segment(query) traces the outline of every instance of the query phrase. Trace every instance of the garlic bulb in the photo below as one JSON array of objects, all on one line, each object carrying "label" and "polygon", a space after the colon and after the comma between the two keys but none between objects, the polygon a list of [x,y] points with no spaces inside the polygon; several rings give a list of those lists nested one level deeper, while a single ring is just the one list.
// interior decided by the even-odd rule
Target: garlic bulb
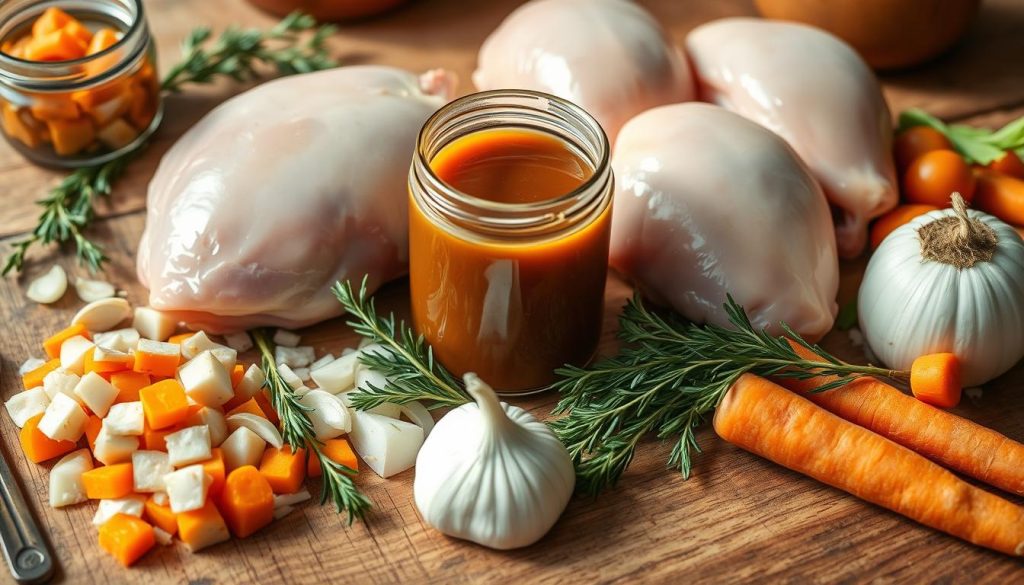
[{"label": "garlic bulb", "polygon": [[890,368],[909,369],[915,357],[934,352],[954,352],[961,364],[963,386],[977,386],[1005,372],[1024,356],[1024,242],[1012,227],[990,215],[968,210],[962,198],[954,194],[954,208],[930,212],[897,229],[884,240],[870,260],[859,293],[858,310],[861,329],[869,346],[876,356]]},{"label": "garlic bulb", "polygon": [[475,542],[494,549],[511,549],[529,545],[540,539],[552,526],[566,506],[575,486],[574,468],[568,452],[550,429],[521,408],[499,402],[495,392],[474,374],[465,374],[466,389],[477,402],[457,407],[438,421],[419,452],[414,483],[414,496],[417,507],[427,523],[445,534]]}]

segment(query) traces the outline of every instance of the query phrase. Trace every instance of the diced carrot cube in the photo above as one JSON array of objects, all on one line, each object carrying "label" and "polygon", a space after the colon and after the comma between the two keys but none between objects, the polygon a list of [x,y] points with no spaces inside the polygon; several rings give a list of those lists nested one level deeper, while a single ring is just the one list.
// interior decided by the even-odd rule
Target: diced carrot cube
[{"label": "diced carrot cube", "polygon": [[152,524],[173,535],[177,532],[178,528],[177,514],[171,511],[169,505],[163,505],[157,504],[152,496],[144,503],[144,515]]},{"label": "diced carrot cube", "polygon": [[279,424],[280,419],[272,404],[267,391],[263,390],[256,393],[253,397],[268,420],[275,425]]},{"label": "diced carrot cube", "polygon": [[[321,450],[325,456],[336,463],[343,465],[353,470],[358,471],[358,460],[348,441],[344,439],[331,439],[324,442],[321,446]],[[307,473],[308,477],[319,477],[322,473],[320,462],[314,453],[311,453],[308,460]]]},{"label": "diced carrot cube", "polygon": [[87,55],[92,55],[104,51],[118,42],[119,38],[118,32],[108,26],[97,31],[93,36],[87,50]]},{"label": "diced carrot cube", "polygon": [[48,437],[38,429],[38,424],[43,416],[43,412],[26,421],[19,433],[19,437],[22,448],[27,458],[34,463],[39,463],[69,453],[77,448],[77,443],[72,441],[56,441]]},{"label": "diced carrot cube", "polygon": [[211,459],[201,463],[205,473],[211,477],[212,481],[208,489],[208,493],[210,497],[215,497],[219,496],[223,489],[226,478],[226,470],[223,455],[223,451],[219,448],[212,448],[212,455]]},{"label": "diced carrot cube", "polygon": [[82,336],[88,339],[92,338],[83,324],[79,323],[72,325],[61,331],[54,334],[43,342],[43,348],[49,358],[59,358],[61,346],[66,340],[76,336]]},{"label": "diced carrot cube", "polygon": [[151,384],[151,379],[148,374],[136,372],[132,370],[113,372],[110,378],[111,384],[118,390],[118,394],[115,403],[139,401],[139,391],[143,388]]},{"label": "diced carrot cube", "polygon": [[239,538],[245,538],[273,521],[273,492],[269,483],[254,466],[246,465],[234,470],[228,475],[221,498],[221,511],[232,533]]},{"label": "diced carrot cube", "polygon": [[95,452],[95,441],[102,427],[102,421],[97,415],[90,415],[87,419],[85,425],[85,434],[89,448],[91,452]]},{"label": "diced carrot cube", "polygon": [[46,375],[60,367],[60,358],[55,358],[32,370],[23,375],[22,379],[25,389],[30,389],[35,387],[42,386]]},{"label": "diced carrot cube", "polygon": [[87,497],[91,499],[112,499],[124,497],[132,493],[134,485],[133,468],[131,463],[120,463],[95,468],[82,474],[82,483],[85,489]]},{"label": "diced carrot cube", "polygon": [[39,146],[42,141],[39,133],[29,126],[19,114],[18,108],[6,102],[3,104],[2,121],[4,131],[8,136],[21,142],[30,148],[35,148]]},{"label": "diced carrot cube", "polygon": [[78,40],[86,46],[86,54],[88,54],[88,48],[93,40],[93,33],[78,21],[73,19],[64,26],[63,30]]},{"label": "diced carrot cube", "polygon": [[92,143],[96,139],[95,130],[92,123],[89,119],[77,119],[75,120],[51,120],[46,122],[53,144],[53,148],[58,155],[67,156],[77,154]]},{"label": "diced carrot cube", "polygon": [[41,35],[35,35],[25,48],[25,60],[45,62],[50,61],[63,61],[77,59],[85,56],[87,45],[65,29],[61,29]]},{"label": "diced carrot cube", "polygon": [[49,7],[33,22],[32,29],[32,36],[41,36],[61,29],[71,22],[76,20],[72,16],[59,8],[55,7]]},{"label": "diced carrot cube", "polygon": [[24,59],[24,51],[26,46],[32,39],[32,35],[24,35],[14,40],[9,40],[4,42],[0,51],[9,55],[20,59]]},{"label": "diced carrot cube", "polygon": [[43,121],[56,120],[70,120],[78,118],[80,114],[79,106],[66,95],[47,95],[39,94],[34,97],[29,108],[33,116]]},{"label": "diced carrot cube", "polygon": [[189,405],[182,385],[176,380],[168,379],[156,383],[139,390],[139,395],[149,427],[156,430],[163,429],[181,422],[187,417]]},{"label": "diced carrot cube", "polygon": [[142,437],[143,448],[147,450],[166,451],[166,436],[185,428],[183,423],[179,423],[163,429],[152,429],[146,421],[144,427],[144,431]]},{"label": "diced carrot cube", "polygon": [[167,342],[172,344],[181,345],[190,338],[196,334],[193,332],[187,332],[185,333],[175,334],[168,338]]},{"label": "diced carrot cube", "polygon": [[142,131],[148,128],[155,117],[159,100],[159,88],[154,82],[136,82],[132,84],[132,101],[128,115],[128,119],[138,130]]},{"label": "diced carrot cube", "polygon": [[301,487],[305,479],[307,469],[305,449],[299,449],[294,453],[289,445],[285,445],[280,449],[271,447],[264,451],[260,465],[259,470],[276,494],[288,494],[297,492]]},{"label": "diced carrot cube", "polygon": [[231,416],[236,414],[245,413],[252,414],[260,417],[267,418],[261,407],[259,405],[255,398],[250,398],[249,400],[227,411],[226,416]]},{"label": "diced carrot cube", "polygon": [[[175,376],[181,358],[179,345],[153,342],[155,351],[150,351],[142,347],[141,342],[134,355],[135,359],[133,369],[137,372],[150,374],[151,376],[170,378]],[[167,353],[162,352],[167,348],[179,348],[175,351]]]},{"label": "diced carrot cube", "polygon": [[193,552],[197,551],[217,543],[227,541],[231,536],[220,512],[211,500],[207,500],[203,508],[178,514],[178,536],[187,547]]},{"label": "diced carrot cube", "polygon": [[83,369],[84,373],[93,372],[100,374],[110,374],[123,371],[130,370],[132,365],[131,361],[127,362],[119,362],[105,361],[97,362],[94,358],[94,350],[90,350],[86,352]]},{"label": "diced carrot cube", "polygon": [[232,369],[230,373],[232,388],[236,388],[243,378],[245,373],[246,368],[242,364],[236,363]]},{"label": "diced carrot cube", "polygon": [[102,548],[115,557],[118,562],[127,568],[133,564],[147,552],[155,546],[155,538],[152,526],[136,517],[118,513],[99,528],[99,543]]}]

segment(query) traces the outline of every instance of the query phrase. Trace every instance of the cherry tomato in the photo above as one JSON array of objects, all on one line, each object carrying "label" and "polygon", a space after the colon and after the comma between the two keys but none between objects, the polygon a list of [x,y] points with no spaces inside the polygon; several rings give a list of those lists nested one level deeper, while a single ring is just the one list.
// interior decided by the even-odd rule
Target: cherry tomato
[{"label": "cherry tomato", "polygon": [[912,203],[933,205],[943,208],[950,206],[950,197],[953,192],[958,192],[970,204],[975,191],[976,181],[971,168],[959,154],[950,150],[935,150],[919,156],[903,174],[903,193],[905,201]]},{"label": "cherry tomato", "polygon": [[937,150],[952,150],[953,146],[947,138],[940,132],[928,126],[913,126],[898,134],[894,141],[894,155],[897,166],[901,171],[909,167],[913,161],[925,153]]},{"label": "cherry tomato", "polygon": [[1012,176],[1020,179],[1024,179],[1024,163],[1016,153],[1012,151],[1006,151],[1002,157],[985,166],[994,171]]}]

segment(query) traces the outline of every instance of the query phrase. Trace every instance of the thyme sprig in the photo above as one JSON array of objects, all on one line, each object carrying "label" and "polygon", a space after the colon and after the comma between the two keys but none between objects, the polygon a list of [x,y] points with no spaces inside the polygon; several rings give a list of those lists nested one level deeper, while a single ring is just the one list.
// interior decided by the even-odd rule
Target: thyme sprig
[{"label": "thyme sprig", "polygon": [[[164,91],[178,92],[187,84],[208,84],[225,77],[242,82],[258,78],[261,66],[270,66],[281,76],[336,67],[338,63],[327,52],[325,41],[337,28],[332,25],[318,25],[312,16],[294,11],[269,30],[228,28],[211,44],[212,30],[208,27],[196,28],[182,44],[182,61],[170,69],[162,81]],[[35,244],[73,243],[78,261],[92,272],[100,271],[108,259],[101,246],[88,238],[84,233],[94,218],[94,205],[97,199],[109,196],[114,182],[121,176],[129,161],[138,153],[137,149],[105,163],[75,170],[54,187],[47,196],[37,202],[43,209],[35,228],[27,237],[12,244],[14,249],[5,262],[2,275],[23,269],[28,251]],[[308,31],[313,31],[311,35],[302,35]]]},{"label": "thyme sprig", "polygon": [[362,519],[371,506],[370,500],[359,491],[352,478],[358,471],[338,463],[326,456],[321,442],[316,439],[312,424],[307,413],[310,409],[299,402],[299,397],[281,376],[274,358],[274,345],[268,333],[263,330],[254,330],[252,335],[261,357],[261,365],[266,377],[266,384],[272,404],[279,416],[283,440],[294,449],[307,448],[307,456],[316,456],[321,466],[323,487],[321,495],[321,505],[331,500],[339,513],[346,511],[349,525],[357,518]]},{"label": "thyme sprig", "polygon": [[361,351],[360,362],[383,374],[389,380],[382,388],[371,384],[366,388],[360,388],[350,394],[351,404],[359,410],[370,409],[385,403],[402,403],[421,401],[431,408],[460,405],[472,401],[456,378],[434,359],[432,348],[403,321],[396,321],[393,312],[384,317],[378,315],[374,301],[367,293],[367,278],[364,277],[356,293],[350,281],[336,283],[332,291],[347,312],[348,322],[355,332],[381,346],[374,351]]},{"label": "thyme sprig", "polygon": [[[725,306],[732,327],[690,325],[673,316],[664,317],[646,308],[639,297],[632,298],[620,317],[619,335],[626,344],[619,354],[587,368],[566,367],[557,371],[561,378],[553,387],[562,395],[554,412],[568,415],[551,423],[576,463],[578,481],[581,491],[594,494],[615,483],[629,465],[641,440],[653,433],[658,439],[672,439],[674,443],[667,466],[679,469],[684,477],[690,476],[693,455],[700,452],[695,430],[714,410],[737,378],[748,372],[778,378],[808,379],[823,376],[837,376],[833,381],[819,385],[817,392],[832,390],[865,375],[904,380],[910,375],[906,372],[846,363],[807,341],[783,323],[784,336],[773,336],[753,326],[743,309],[729,297]],[[808,360],[797,353],[789,343],[789,339],[822,357]]]}]

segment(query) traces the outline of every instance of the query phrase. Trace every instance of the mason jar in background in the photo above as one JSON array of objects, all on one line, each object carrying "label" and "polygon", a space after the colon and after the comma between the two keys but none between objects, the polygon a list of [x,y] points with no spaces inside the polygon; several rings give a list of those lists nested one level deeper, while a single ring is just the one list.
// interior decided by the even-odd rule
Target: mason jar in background
[{"label": "mason jar in background", "polygon": [[[7,141],[26,158],[38,164],[55,167],[80,167],[103,163],[137,147],[156,129],[163,114],[155,51],[141,0],[7,0],[0,5],[0,126]],[[27,56],[33,25],[50,8],[59,9],[81,23],[88,32],[84,33],[75,25],[76,31],[88,38],[91,54],[70,60],[30,60]],[[52,12],[47,23],[54,25]]]}]

